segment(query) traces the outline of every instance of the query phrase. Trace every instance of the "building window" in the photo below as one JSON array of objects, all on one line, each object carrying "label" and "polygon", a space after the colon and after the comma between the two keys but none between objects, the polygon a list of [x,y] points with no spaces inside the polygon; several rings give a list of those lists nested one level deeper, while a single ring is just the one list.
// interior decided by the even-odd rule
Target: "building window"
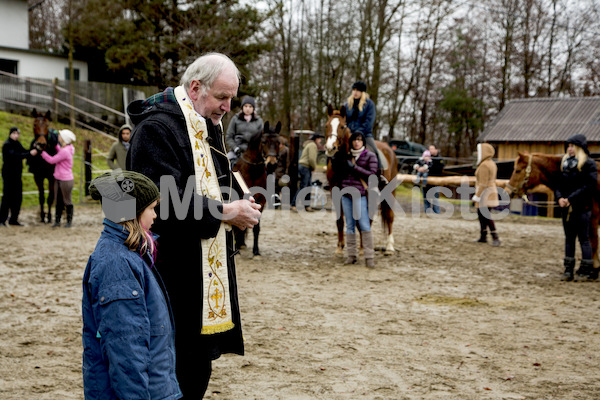
[{"label": "building window", "polygon": [[[80,70],[78,68],[74,68],[73,73],[74,71],[74,81],[78,81],[80,80],[79,77]],[[69,67],[65,68],[65,79],[66,81],[70,80],[69,71]]]},{"label": "building window", "polygon": [[10,73],[16,75],[18,74],[18,60],[0,59],[0,71],[2,71]]}]

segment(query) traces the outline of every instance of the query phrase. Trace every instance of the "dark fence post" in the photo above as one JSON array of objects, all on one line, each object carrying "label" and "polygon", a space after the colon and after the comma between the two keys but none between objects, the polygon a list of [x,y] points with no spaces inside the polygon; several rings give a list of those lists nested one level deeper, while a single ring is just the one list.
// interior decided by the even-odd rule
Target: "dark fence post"
[{"label": "dark fence post", "polygon": [[294,131],[290,131],[290,162],[288,172],[290,179],[289,187],[290,189],[290,202],[293,199],[298,189],[298,175],[299,147],[300,143],[299,136],[296,136]]},{"label": "dark fence post", "polygon": [[92,180],[92,149],[91,140],[87,139],[84,143],[84,147],[85,169],[85,195],[88,196],[89,194],[89,186]]}]

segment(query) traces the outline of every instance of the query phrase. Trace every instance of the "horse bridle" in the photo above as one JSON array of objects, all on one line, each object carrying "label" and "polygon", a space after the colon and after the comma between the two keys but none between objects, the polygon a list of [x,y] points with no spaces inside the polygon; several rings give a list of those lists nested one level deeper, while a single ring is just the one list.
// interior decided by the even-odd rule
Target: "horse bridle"
[{"label": "horse bridle", "polygon": [[[332,157],[336,154],[338,149],[337,148],[333,148],[331,152],[327,151],[326,152],[327,157]],[[337,130],[341,129],[342,133],[343,132],[348,128],[347,124],[343,124],[345,125],[340,125]],[[339,139],[337,131],[335,133],[332,128],[332,131],[331,136],[335,138],[337,142]],[[339,117],[335,117],[339,120],[342,119]],[[339,143],[338,146],[339,148]]]},{"label": "horse bridle", "polygon": [[[516,188],[511,186],[508,182],[505,186],[512,192],[513,192],[518,195],[525,185],[528,183],[530,176],[532,168],[531,166],[533,157],[532,154],[528,154],[529,157],[527,166],[525,170],[525,176],[523,180]],[[521,195],[526,197],[525,192]]]}]

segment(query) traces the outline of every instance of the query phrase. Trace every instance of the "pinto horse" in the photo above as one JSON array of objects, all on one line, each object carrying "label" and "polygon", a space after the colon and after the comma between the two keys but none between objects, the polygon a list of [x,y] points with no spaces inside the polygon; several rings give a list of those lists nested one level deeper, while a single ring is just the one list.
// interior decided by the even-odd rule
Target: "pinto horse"
[{"label": "pinto horse", "polygon": [[[344,105],[340,110],[334,110],[332,106],[328,104],[328,120],[325,127],[325,147],[328,158],[327,169],[327,177],[330,188],[337,187],[341,189],[341,184],[347,161],[350,155],[350,145],[349,141],[351,134],[350,130],[346,124],[347,111]],[[394,244],[394,240],[392,232],[394,217],[394,213],[392,207],[387,201],[380,202],[380,208],[384,229],[387,236],[386,245],[384,250],[386,255],[395,253]],[[377,148],[387,161],[387,166],[382,175],[390,182],[397,176],[398,172],[397,159],[394,152],[388,144],[380,141],[375,141]],[[340,212],[336,223],[338,230],[338,241],[336,250],[336,254],[343,255],[344,239],[344,219],[343,212]]]},{"label": "pinto horse", "polygon": [[[266,190],[267,186],[267,176],[274,173],[278,162],[279,140],[279,134],[281,130],[281,122],[278,122],[275,128],[270,127],[269,122],[267,121],[262,132],[250,139],[247,150],[242,154],[234,166],[232,171],[239,171],[249,188],[262,188]],[[260,230],[260,222],[253,227],[254,240],[253,247],[253,256],[260,256],[258,241]],[[237,249],[245,247],[245,232],[233,227],[236,240],[236,245]],[[253,196],[257,202],[263,210],[267,200],[262,193],[258,193]]]},{"label": "pinto horse", "polygon": [[[545,185],[554,191],[559,181],[562,173],[560,167],[562,156],[544,154],[540,153],[523,153],[519,152],[514,164],[514,169],[509,181],[505,188],[508,194],[515,197],[521,196],[539,185]],[[592,215],[590,223],[590,238],[593,254],[594,268],[600,266],[600,260],[598,252],[598,245],[599,241],[598,232],[598,227],[600,220],[600,204],[598,196],[600,189],[600,175],[596,192],[593,199]],[[600,169],[600,163],[596,162],[596,166]]]},{"label": "pinto horse", "polygon": [[[35,157],[28,159],[29,170],[33,175],[37,187],[40,207],[40,219],[42,223],[51,223],[51,210],[55,195],[54,165],[47,163],[39,154]],[[32,113],[34,120],[33,124],[34,138],[30,145],[30,149],[36,148],[45,150],[49,155],[56,155],[56,147],[58,144],[58,135],[56,131],[49,128],[49,122],[51,119],[50,111],[47,111],[45,115],[40,114],[34,109]],[[46,200],[44,184],[45,179],[48,181],[48,192],[47,203],[48,210],[46,214],[43,207]]]}]

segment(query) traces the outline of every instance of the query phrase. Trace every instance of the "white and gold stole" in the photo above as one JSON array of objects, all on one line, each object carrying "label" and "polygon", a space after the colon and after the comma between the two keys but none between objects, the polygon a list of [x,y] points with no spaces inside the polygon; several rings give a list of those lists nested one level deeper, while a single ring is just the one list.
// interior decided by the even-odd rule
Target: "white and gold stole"
[{"label": "white and gold stole", "polygon": [[[203,294],[202,301],[202,323],[201,334],[211,334],[223,332],[232,329],[234,325],[232,321],[227,262],[226,233],[226,224],[222,223],[215,238],[201,239],[202,263]],[[185,117],[187,129],[192,149],[195,173],[196,193],[214,200],[223,201],[208,140],[206,120],[196,112],[188,95],[182,86],[177,86],[174,91],[178,103]]]}]

